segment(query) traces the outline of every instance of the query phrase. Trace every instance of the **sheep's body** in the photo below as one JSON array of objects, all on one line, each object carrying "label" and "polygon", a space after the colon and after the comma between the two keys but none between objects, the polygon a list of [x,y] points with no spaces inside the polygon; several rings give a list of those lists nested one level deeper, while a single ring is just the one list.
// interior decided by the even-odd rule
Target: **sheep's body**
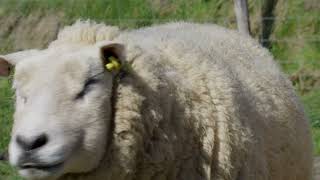
[{"label": "sheep's body", "polygon": [[[308,123],[300,106],[289,81],[284,77],[268,52],[254,41],[246,37],[242,37],[237,33],[217,26],[186,23],[174,23],[121,33],[109,39],[127,45],[127,61],[131,63],[134,75],[130,74],[119,82],[116,98],[113,136],[109,151],[99,168],[93,172],[86,175],[80,175],[81,179],[125,179],[148,180],[176,179],[249,180],[279,180],[292,179],[303,180],[310,179],[312,157],[310,135],[308,128]],[[82,31],[97,31],[86,23],[73,26],[80,29],[82,25],[87,26]],[[71,26],[63,32],[66,38],[72,30]],[[76,178],[75,174],[69,176]],[[75,38],[73,42],[79,41]]]},{"label": "sheep's body", "polygon": [[121,43],[126,46],[126,60],[131,66],[131,71],[117,82],[113,90],[113,118],[105,154],[97,168],[90,172],[64,175],[60,179],[94,180],[215,180],[306,180],[311,178],[312,150],[309,128],[307,120],[292,87],[286,77],[282,74],[269,53],[250,38],[240,36],[237,32],[225,29],[217,26],[186,23],[174,23],[136,30],[120,32],[117,28],[86,22],[79,22],[61,31],[57,40],[48,48],[58,52],[70,44],[93,44],[101,40],[108,40]]}]

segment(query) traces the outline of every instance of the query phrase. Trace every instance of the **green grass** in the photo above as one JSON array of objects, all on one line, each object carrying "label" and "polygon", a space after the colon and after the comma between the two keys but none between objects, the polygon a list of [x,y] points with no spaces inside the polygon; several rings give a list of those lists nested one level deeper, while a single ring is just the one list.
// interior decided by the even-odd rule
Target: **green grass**
[{"label": "green grass", "polygon": [[[0,140],[0,152],[2,152],[6,150],[7,149],[10,137],[10,133],[12,124],[12,117],[13,109],[12,92],[10,86],[11,82],[7,79],[0,79],[0,135],[1,133]],[[7,164],[0,162],[0,179],[3,180],[18,180],[19,178],[17,174],[14,169]]]},{"label": "green grass", "polygon": [[0,80],[0,110],[1,108],[0,115],[0,126],[1,124],[0,132],[1,136],[0,137],[0,148],[3,149],[6,147],[9,140],[9,135],[11,127],[12,121],[12,115],[13,109],[12,100],[12,92],[10,89],[9,80]]},{"label": "green grass", "polygon": [[1,180],[22,180],[22,178],[17,174],[16,170],[11,167],[7,164],[5,164],[0,162],[0,176]]},{"label": "green grass", "polygon": [[320,155],[320,128],[313,128],[313,132],[314,146],[314,152],[316,155]]},{"label": "green grass", "polygon": [[304,9],[306,1],[298,0],[294,0],[288,1],[286,3],[287,8],[285,9],[284,13],[280,14],[278,18],[275,23],[275,29],[272,38],[279,40],[283,40],[285,41],[273,42],[271,50],[274,55],[275,55],[276,59],[283,60],[291,60],[294,62],[287,64],[289,63],[283,65],[285,71],[289,73],[295,72],[301,68],[317,69],[318,71],[320,68],[320,62],[319,64],[320,56],[320,26],[319,9],[314,9],[308,10]]},{"label": "green grass", "polygon": [[[201,22],[209,22],[219,24],[231,28],[236,28],[233,10],[233,1],[217,0],[66,0],[0,0],[0,18],[6,18],[13,14],[22,17],[22,20],[34,13],[46,14],[61,15],[61,25],[69,24],[80,18],[83,19],[91,19],[100,22],[104,22],[111,25],[116,25],[122,28],[136,28],[153,24],[176,20],[183,20]],[[289,75],[297,75],[298,79],[293,81],[297,91],[301,95],[304,106],[312,124],[315,147],[315,153],[320,156],[320,81],[317,74],[320,74],[320,10],[316,8],[306,9],[305,4],[313,0],[291,0],[289,1],[279,1],[276,11],[276,16],[275,27],[271,39],[271,46],[270,50],[281,65],[282,69]],[[7,147],[12,121],[13,104],[12,103],[12,93],[10,89],[10,82],[5,79],[0,79],[0,151]],[[259,17],[261,13],[260,8],[262,0],[248,0],[253,34],[254,38],[259,36],[260,26]],[[15,48],[8,34],[0,35],[0,54],[9,52]],[[9,180],[19,179],[12,168],[4,164],[0,163],[0,179]]]},{"label": "green grass", "polygon": [[312,127],[320,129],[320,90],[315,90],[303,96],[302,99],[303,102],[305,107],[305,110],[311,120]]},{"label": "green grass", "polygon": [[311,122],[313,129],[314,148],[314,153],[319,156],[320,156],[320,89],[318,90],[316,90],[302,96],[302,100],[305,108],[305,110]]},{"label": "green grass", "polygon": [[162,1],[166,3],[160,8],[157,3],[162,0],[156,0],[155,2],[144,0],[95,0],[94,3],[90,0],[45,0],[0,0],[0,16],[14,12],[22,16],[27,16],[34,12],[41,12],[46,14],[53,13],[64,13],[63,23],[68,24],[80,18],[85,19],[91,19],[117,25],[124,28],[131,28],[145,26],[154,23],[158,23],[167,21],[178,20],[207,21],[224,24],[226,18],[230,18],[234,15],[230,9],[231,4],[221,0],[213,0],[205,1],[193,0],[189,1],[183,0],[177,0],[173,1],[169,0]]}]

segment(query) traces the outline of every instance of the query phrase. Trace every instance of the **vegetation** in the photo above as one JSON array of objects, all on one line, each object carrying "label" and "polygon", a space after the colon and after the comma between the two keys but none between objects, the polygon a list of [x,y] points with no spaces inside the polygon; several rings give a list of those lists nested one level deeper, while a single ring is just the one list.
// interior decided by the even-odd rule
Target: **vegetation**
[{"label": "vegetation", "polygon": [[[13,94],[10,88],[10,80],[6,79],[7,80],[1,79],[0,80],[0,136],[0,152],[6,151],[10,137],[10,133],[12,124],[12,115],[13,109],[12,98]],[[18,176],[17,176],[15,171],[9,166],[0,162],[0,179],[4,179],[13,180],[18,179]]]},{"label": "vegetation", "polygon": [[[28,25],[28,21],[33,18],[40,19],[49,15],[57,17],[57,28],[73,22],[77,19],[92,19],[97,21],[119,26],[122,28],[133,28],[171,21],[180,20],[216,23],[231,28],[236,28],[234,12],[233,11],[233,1],[215,0],[103,0],[0,0],[0,54],[6,53],[26,47],[31,48],[31,43],[21,47],[14,38],[22,33],[14,28],[24,23]],[[282,0],[278,0],[275,12],[274,30],[270,38],[270,50],[281,66],[291,79],[305,106],[306,111],[311,121],[315,145],[315,153],[320,155],[320,32],[320,6],[317,0],[294,0],[288,1]],[[12,121],[13,103],[12,105],[13,94],[10,88],[10,80],[0,78],[0,151],[5,149],[9,141],[9,137]],[[258,39],[261,33],[261,10],[262,0],[248,0],[251,22],[253,36]],[[4,164],[0,164],[0,179],[19,179],[15,174],[13,169]],[[47,35],[41,36],[34,34],[36,40],[44,38],[40,43],[42,48],[49,41]],[[25,34],[32,37],[33,27],[28,27],[32,29]],[[12,20],[11,26],[7,27],[6,24]],[[22,42],[19,38],[19,43]]]}]

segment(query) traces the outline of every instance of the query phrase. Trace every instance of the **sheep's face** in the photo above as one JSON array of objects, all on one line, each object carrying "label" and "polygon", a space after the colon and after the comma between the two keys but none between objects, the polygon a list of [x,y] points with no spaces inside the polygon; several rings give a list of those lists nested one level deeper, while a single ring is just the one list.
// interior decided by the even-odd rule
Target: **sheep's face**
[{"label": "sheep's face", "polygon": [[[16,109],[14,117],[14,122],[9,150],[9,159],[11,164],[18,168],[20,174],[27,179],[55,179],[67,173],[82,173],[90,171],[97,167],[105,152],[110,119],[111,119],[111,104],[113,73],[105,70],[104,65],[99,54],[99,48],[95,47],[78,48],[65,48],[59,51],[55,50],[47,50],[34,54],[29,57],[25,57],[16,66],[13,86],[16,92]],[[116,48],[109,46],[106,54],[111,55]]]}]

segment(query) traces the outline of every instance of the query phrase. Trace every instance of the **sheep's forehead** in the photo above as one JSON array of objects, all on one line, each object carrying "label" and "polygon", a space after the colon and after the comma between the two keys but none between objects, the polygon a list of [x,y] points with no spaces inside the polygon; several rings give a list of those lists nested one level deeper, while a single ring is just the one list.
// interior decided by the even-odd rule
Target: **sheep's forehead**
[{"label": "sheep's forehead", "polygon": [[65,84],[64,86],[81,81],[85,80],[86,77],[102,71],[103,69],[100,61],[97,56],[86,53],[73,53],[55,54],[47,54],[34,57],[30,59],[27,59],[17,65],[16,69],[15,78],[15,86],[21,88],[29,86],[33,86],[32,88],[39,88],[34,86],[38,86],[51,88],[53,86],[57,87],[59,83],[60,84]]}]

